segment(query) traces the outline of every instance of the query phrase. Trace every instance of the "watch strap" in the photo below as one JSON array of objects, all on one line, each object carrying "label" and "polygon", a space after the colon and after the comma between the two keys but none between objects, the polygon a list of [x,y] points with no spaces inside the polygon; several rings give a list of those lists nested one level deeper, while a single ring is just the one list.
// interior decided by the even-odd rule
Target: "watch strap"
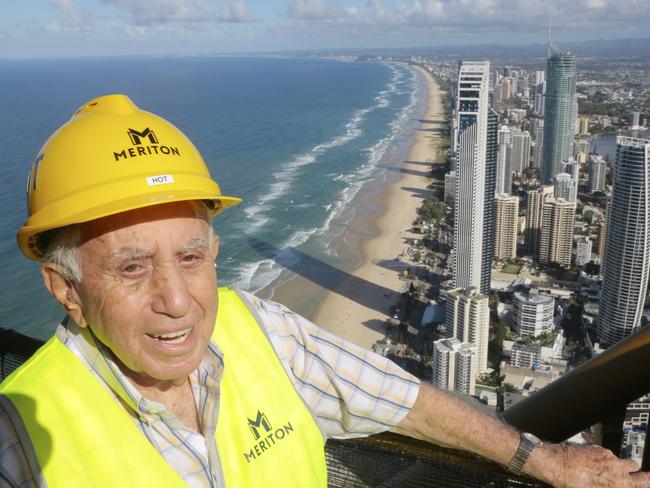
[{"label": "watch strap", "polygon": [[521,473],[525,464],[533,450],[541,444],[541,440],[532,434],[526,433],[520,433],[520,441],[518,447],[508,465],[508,467],[513,473],[517,474]]}]

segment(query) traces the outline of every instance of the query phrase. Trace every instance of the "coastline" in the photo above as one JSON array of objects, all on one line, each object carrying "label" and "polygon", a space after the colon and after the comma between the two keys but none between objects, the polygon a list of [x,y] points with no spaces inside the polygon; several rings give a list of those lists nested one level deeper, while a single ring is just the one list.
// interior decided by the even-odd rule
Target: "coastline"
[{"label": "coastline", "polygon": [[390,318],[388,309],[399,300],[403,285],[397,271],[390,265],[406,247],[403,231],[409,229],[424,199],[428,194],[430,165],[435,159],[439,150],[440,135],[435,131],[445,122],[442,101],[444,94],[430,74],[416,66],[426,81],[427,104],[405,161],[393,161],[385,169],[399,174],[399,178],[384,183],[381,188],[368,194],[361,211],[353,218],[345,235],[343,247],[359,248],[359,255],[352,258],[358,263],[349,273],[317,259],[306,259],[298,273],[274,287],[261,290],[260,295],[282,303],[295,310],[325,329],[365,348],[369,348],[378,340],[384,337],[386,321]]},{"label": "coastline", "polygon": [[[402,282],[397,271],[381,264],[392,262],[407,246],[404,241],[404,230],[409,228],[417,216],[417,210],[430,192],[427,188],[429,182],[430,163],[434,162],[439,147],[440,137],[434,130],[445,122],[442,101],[444,94],[429,73],[418,67],[425,77],[427,84],[427,107],[422,117],[420,126],[409,149],[407,159],[397,165],[401,170],[399,179],[389,185],[383,213],[377,221],[379,235],[362,244],[362,263],[352,272],[353,276],[361,278],[367,283],[352,279],[343,280],[334,292],[328,293],[314,314],[313,321],[330,331],[365,348],[370,348],[375,342],[383,337],[390,306],[398,302],[402,289]],[[379,293],[373,284],[385,289],[386,293]]]}]

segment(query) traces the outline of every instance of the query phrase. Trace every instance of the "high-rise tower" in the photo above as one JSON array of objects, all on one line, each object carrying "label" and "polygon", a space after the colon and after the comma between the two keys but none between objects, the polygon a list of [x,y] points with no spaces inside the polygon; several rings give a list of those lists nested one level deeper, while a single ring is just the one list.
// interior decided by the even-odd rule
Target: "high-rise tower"
[{"label": "high-rise tower", "polygon": [[512,190],[512,149],[512,138],[510,129],[504,124],[498,131],[498,137],[497,162],[496,166],[497,170],[496,185],[496,194],[506,193],[510,194]]},{"label": "high-rise tower", "polygon": [[496,198],[496,222],[495,245],[495,256],[499,259],[506,260],[515,258],[517,249],[517,228],[519,205],[519,198],[517,195],[499,194]]},{"label": "high-rise tower", "polygon": [[588,190],[590,193],[597,192],[601,192],[605,190],[606,186],[607,162],[602,156],[596,155],[592,155],[589,160],[589,171]]},{"label": "high-rise tower", "polygon": [[606,346],[612,345],[635,331],[640,325],[650,266],[650,139],[644,139],[619,136],[617,140],[617,157],[614,169],[613,194],[608,206],[607,232],[603,263],[604,273],[597,329],[599,341]]},{"label": "high-rise tower", "polygon": [[486,145],[486,163],[484,216],[483,220],[484,230],[480,286],[480,292],[487,295],[490,291],[491,285],[491,268],[494,255],[494,238],[496,230],[496,195],[498,136],[498,129],[499,117],[496,111],[490,109],[488,113],[488,121]]},{"label": "high-rise tower", "polygon": [[488,296],[479,293],[474,287],[467,289],[457,289],[446,292],[445,325],[447,337],[457,339],[461,342],[467,342],[476,347],[477,357],[477,371],[479,375],[487,370],[489,333],[489,313]]},{"label": "high-rise tower", "polygon": [[554,193],[554,186],[546,185],[537,190],[532,190],[527,192],[527,213],[526,220],[527,224],[526,237],[526,242],[529,252],[533,255],[536,260],[539,259],[539,249],[542,221],[543,207],[546,200],[553,197]]},{"label": "high-rise tower", "polygon": [[554,194],[556,198],[562,198],[570,202],[576,203],[577,197],[577,181],[573,179],[572,174],[561,172],[554,177]]},{"label": "high-rise tower", "polygon": [[[458,288],[474,287],[484,291],[486,281],[482,276],[484,269],[484,241],[487,237],[485,217],[486,209],[486,178],[490,175],[486,170],[488,155],[488,126],[489,62],[463,62],[460,66],[456,112],[457,141],[455,206],[454,219],[454,256],[453,267],[454,285]],[[494,184],[492,184],[492,194],[488,201],[494,201]],[[487,281],[489,291],[489,277]]]},{"label": "high-rise tower", "polygon": [[555,263],[567,268],[571,267],[571,261],[573,242],[573,233],[575,218],[576,203],[567,201],[562,198],[548,198],[543,202],[539,247],[539,263],[544,264]]},{"label": "high-rise tower", "polygon": [[541,184],[548,184],[554,176],[562,170],[561,163],[568,160],[572,153],[572,143],[575,132],[575,121],[577,116],[576,81],[576,63],[575,56],[558,48],[553,43],[549,43],[546,76],[546,89],[544,115],[543,157],[541,172]]},{"label": "high-rise tower", "polygon": [[468,343],[463,343],[456,339],[441,339],[433,343],[433,352],[432,383],[439,388],[450,391],[456,391],[464,394],[475,395],[475,379],[477,375],[477,358],[476,348]]},{"label": "high-rise tower", "polygon": [[530,157],[530,147],[531,139],[528,131],[514,130],[511,131],[512,143],[512,149],[511,156],[512,166],[512,171],[520,175],[525,169],[529,167]]}]

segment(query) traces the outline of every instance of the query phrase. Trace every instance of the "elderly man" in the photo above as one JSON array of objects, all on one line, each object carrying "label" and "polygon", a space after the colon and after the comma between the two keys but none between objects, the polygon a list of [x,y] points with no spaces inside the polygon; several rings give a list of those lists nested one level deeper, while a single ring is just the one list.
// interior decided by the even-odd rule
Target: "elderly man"
[{"label": "elderly man", "polygon": [[137,108],[126,96],[111,95],[88,102],[46,142],[31,170],[28,186],[29,218],[17,235],[22,252],[31,259],[40,259],[44,285],[68,313],[53,338],[0,386],[0,485],[13,487],[144,486],[249,487],[266,485],[287,487],[326,486],[326,470],[323,448],[326,437],[364,435],[389,429],[440,444],[467,449],[561,487],[649,486],[647,474],[632,473],[635,465],[599,448],[579,448],[542,443],[533,436],[521,434],[444,393],[422,383],[391,363],[325,332],[281,306],[239,291],[217,290],[215,265],[219,242],[212,230],[211,217],[240,200],[222,195],[193,144],[169,122]]}]

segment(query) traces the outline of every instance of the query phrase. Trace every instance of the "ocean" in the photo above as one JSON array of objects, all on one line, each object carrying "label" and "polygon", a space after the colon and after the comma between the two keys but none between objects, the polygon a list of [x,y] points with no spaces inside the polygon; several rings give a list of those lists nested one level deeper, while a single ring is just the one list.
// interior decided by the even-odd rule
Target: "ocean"
[{"label": "ocean", "polygon": [[0,278],[0,325],[39,337],[48,337],[64,314],[43,288],[36,264],[25,259],[15,245],[15,234],[26,218],[24,187],[30,165],[46,138],[86,101],[108,93],[126,93],[140,107],[165,117],[186,133],[198,147],[225,194],[242,197],[244,203],[221,214],[213,223],[220,237],[219,284],[255,291],[277,285],[282,269],[309,255],[348,270],[358,263],[358,250],[346,248],[345,232],[365,191],[375,190],[398,176],[384,168],[388,161],[403,160],[425,106],[426,87],[420,73],[405,65],[392,63],[350,62],[322,59],[189,57],[185,58],[130,58],[0,61],[0,143],[4,176],[0,181],[0,262],[4,270]]}]

